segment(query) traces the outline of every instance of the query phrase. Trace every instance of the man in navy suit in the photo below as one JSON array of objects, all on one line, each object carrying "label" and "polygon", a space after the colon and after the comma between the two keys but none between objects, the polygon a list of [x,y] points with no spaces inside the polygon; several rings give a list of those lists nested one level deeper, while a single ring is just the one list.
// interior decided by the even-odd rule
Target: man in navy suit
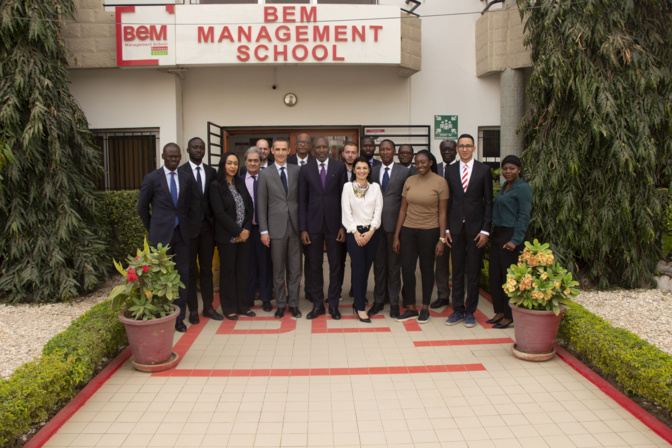
[{"label": "man in navy suit", "polygon": [[372,168],[381,164],[381,161],[374,159],[375,147],[375,141],[372,137],[366,136],[361,139],[361,155],[367,158]]},{"label": "man in navy suit", "polygon": [[[177,169],[181,159],[181,150],[176,143],[169,143],[163,147],[162,157],[164,166],[146,175],[141,186],[137,210],[142,221],[149,234],[149,242],[154,245],[169,245],[171,253],[181,280],[185,287],[179,289],[179,299],[174,302],[181,309],[175,325],[176,331],[185,332],[186,328],[184,323],[187,301],[187,290],[189,283],[189,261],[190,239],[196,237],[199,230],[198,223],[201,218],[200,198],[193,176],[185,173],[179,173]],[[192,228],[196,228],[196,233],[192,232]]]},{"label": "man in navy suit", "polygon": [[[451,249],[453,272],[453,305],[454,313],[445,321],[446,325],[453,325],[463,321],[466,327],[474,327],[476,324],[474,316],[478,303],[479,292],[478,288],[482,250],[487,242],[491,228],[493,194],[490,167],[472,158],[475,148],[473,136],[464,133],[458,138],[457,150],[460,158],[459,162],[448,166],[445,171],[450,195],[448,202],[447,215],[446,243]],[[467,298],[465,306],[464,274],[466,269],[467,276]]]},{"label": "man in navy suit", "polygon": [[308,162],[299,172],[299,228],[303,245],[310,245],[309,251],[311,270],[312,295],[314,300],[313,310],[307,315],[307,319],[313,319],[324,313],[323,246],[326,245],[329,268],[329,286],[328,290],[329,312],[333,319],[341,319],[338,305],[341,286],[339,280],[340,276],[342,243],[345,239],[345,230],[342,226],[341,207],[341,195],[346,176],[346,168],[342,162],[329,158],[329,144],[325,138],[319,136],[314,142],[315,159]]},{"label": "man in navy suit", "polygon": [[189,270],[189,282],[187,303],[189,311],[189,322],[194,325],[199,323],[197,288],[197,282],[200,276],[201,295],[203,304],[203,316],[215,320],[224,320],[222,316],[213,309],[213,284],[212,263],[214,252],[214,234],[213,230],[214,220],[209,198],[210,185],[216,176],[216,170],[202,161],[205,154],[205,143],[201,138],[195,137],[188,141],[187,150],[189,161],[178,168],[178,174],[192,175],[195,179],[202,212],[200,220],[192,231],[196,236],[191,238],[190,245]]}]

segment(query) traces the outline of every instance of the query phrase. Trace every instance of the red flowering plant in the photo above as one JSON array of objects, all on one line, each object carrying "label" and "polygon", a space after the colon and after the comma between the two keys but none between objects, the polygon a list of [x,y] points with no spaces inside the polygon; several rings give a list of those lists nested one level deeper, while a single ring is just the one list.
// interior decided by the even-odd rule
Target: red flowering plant
[{"label": "red flowering plant", "polygon": [[117,286],[111,291],[109,298],[113,309],[126,310],[125,316],[137,320],[148,320],[168,316],[174,312],[173,301],[178,298],[179,288],[184,286],[172,260],[173,256],[167,254],[169,247],[160,244],[156,247],[150,246],[145,239],[143,250],[138,249],[136,257],[128,256],[128,266],[124,269],[122,264],[114,260],[115,267],[126,279],[125,284]]},{"label": "red flowering plant", "polygon": [[579,294],[578,290],[574,288],[579,282],[573,281],[572,274],[555,262],[554,256],[548,244],[541,244],[535,239],[533,244],[528,242],[524,243],[526,247],[520,256],[517,264],[511,265],[507,272],[507,282],[502,287],[513,305],[533,310],[540,310],[553,311],[557,316],[562,306],[567,304],[571,299]]}]

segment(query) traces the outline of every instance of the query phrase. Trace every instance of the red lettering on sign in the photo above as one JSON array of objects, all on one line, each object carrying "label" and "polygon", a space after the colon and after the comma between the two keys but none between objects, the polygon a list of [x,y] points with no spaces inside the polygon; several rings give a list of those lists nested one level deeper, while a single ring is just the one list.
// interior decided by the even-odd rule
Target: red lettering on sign
[{"label": "red lettering on sign", "polygon": [[157,33],[157,27],[152,25],[150,28],[150,40],[167,40],[167,25],[163,25],[161,26],[159,31]]},{"label": "red lettering on sign", "polygon": [[203,42],[207,43],[208,42],[214,42],[214,27],[210,26],[208,28],[207,32],[206,32],[204,27],[199,25],[198,30],[198,41],[199,43]]},{"label": "red lettering on sign", "polygon": [[382,26],[376,25],[371,25],[370,28],[371,29],[374,31],[374,42],[378,42],[378,32],[381,28],[382,30]]},{"label": "red lettering on sign", "polygon": [[225,39],[227,39],[231,42],[234,42],[233,36],[232,36],[228,26],[224,26],[219,37],[218,42],[220,42]]},{"label": "red lettering on sign", "polygon": [[290,40],[291,36],[290,28],[288,26],[282,25],[277,28],[276,27],[275,35],[277,40],[281,42],[285,42]]},{"label": "red lettering on sign", "polygon": [[[306,59],[309,53],[307,47],[304,45],[300,44],[295,46],[292,51],[292,55],[296,61],[302,61]],[[302,55],[297,54],[297,50],[300,50],[298,49],[302,50]]]},{"label": "red lettering on sign", "polygon": [[344,61],[344,58],[342,57],[338,57],[337,54],[337,45],[334,44],[333,47],[333,55],[332,60],[335,61]]},{"label": "red lettering on sign", "polygon": [[318,26],[314,26],[313,29],[313,40],[316,41],[321,41],[319,42],[325,41],[329,42],[330,38],[329,37],[329,27],[328,25],[323,27]]},{"label": "red lettering on sign", "polygon": [[124,26],[123,29],[124,41],[128,41],[136,39],[135,38],[135,31],[134,27],[130,26]]},{"label": "red lettering on sign", "polygon": [[241,61],[241,62],[245,62],[249,60],[250,58],[249,51],[249,47],[246,45],[242,45],[238,47],[238,54],[237,59]]},{"label": "red lettering on sign", "polygon": [[309,27],[304,25],[302,26],[296,26],[296,41],[299,42],[308,42],[309,40],[307,36],[308,28]]},{"label": "red lettering on sign", "polygon": [[300,11],[300,21],[303,22],[311,22],[309,21],[316,22],[317,20],[317,11],[316,7],[312,7],[308,8],[309,7],[302,6]]},{"label": "red lettering on sign", "polygon": [[275,7],[270,6],[268,7],[264,7],[264,22],[276,22],[278,19],[277,12],[277,8]]},{"label": "red lettering on sign", "polygon": [[352,40],[354,42],[358,36],[361,42],[365,42],[365,26],[361,26],[361,31],[357,26],[353,25],[352,28]]},{"label": "red lettering on sign", "polygon": [[262,39],[266,39],[269,43],[270,42],[272,41],[271,37],[266,26],[262,26],[260,29],[256,39],[256,42],[258,42]]},{"label": "red lettering on sign", "polygon": [[239,26],[238,29],[238,41],[242,43],[244,37],[247,42],[251,42],[252,40],[252,35],[251,26],[248,26],[246,30],[245,27]]},{"label": "red lettering on sign", "polygon": [[335,41],[338,42],[346,42],[347,40],[346,34],[347,32],[347,27],[345,26],[335,26]]},{"label": "red lettering on sign", "polygon": [[294,22],[296,21],[294,17],[295,13],[295,7],[293,6],[286,6],[284,7],[283,8],[283,22]]},{"label": "red lettering on sign", "polygon": [[145,40],[149,37],[149,31],[147,27],[143,25],[140,26],[136,28],[136,37],[140,40],[144,41]]},{"label": "red lettering on sign", "polygon": [[282,46],[283,50],[282,51],[278,51],[279,46],[274,46],[274,61],[278,61],[278,56],[281,55],[283,56],[285,63],[287,60],[287,47],[288,46],[284,45]]},{"label": "red lettering on sign", "polygon": [[[316,45],[312,50],[312,55],[315,60],[320,61],[321,61],[327,58],[328,54],[328,52],[327,48],[323,45]],[[318,57],[318,49],[322,51],[322,55]]]},{"label": "red lettering on sign", "polygon": [[260,61],[263,61],[267,59],[268,57],[268,55],[266,54],[262,56],[259,54],[259,50],[262,49],[266,51],[268,50],[268,47],[265,45],[260,45],[256,47],[254,53],[256,59]]}]

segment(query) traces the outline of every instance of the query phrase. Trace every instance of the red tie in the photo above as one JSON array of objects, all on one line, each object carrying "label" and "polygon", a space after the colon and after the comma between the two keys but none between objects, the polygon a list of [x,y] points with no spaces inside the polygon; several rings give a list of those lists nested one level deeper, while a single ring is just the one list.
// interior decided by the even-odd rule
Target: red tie
[{"label": "red tie", "polygon": [[467,165],[464,165],[464,169],[462,179],[462,183],[464,192],[466,193],[468,184],[468,170]]}]

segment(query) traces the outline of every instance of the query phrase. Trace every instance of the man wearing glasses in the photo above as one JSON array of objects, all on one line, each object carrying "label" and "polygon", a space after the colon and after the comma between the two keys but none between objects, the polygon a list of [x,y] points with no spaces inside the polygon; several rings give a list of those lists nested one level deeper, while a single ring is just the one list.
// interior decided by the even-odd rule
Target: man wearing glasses
[{"label": "man wearing glasses", "polygon": [[[462,321],[467,328],[476,326],[474,315],[478,304],[479,292],[478,287],[481,261],[483,249],[488,240],[492,219],[492,203],[493,199],[492,178],[489,167],[473,158],[475,148],[473,136],[464,134],[459,137],[457,147],[459,162],[446,166],[445,172],[450,194],[447,209],[447,226],[445,242],[451,249],[453,272],[453,314],[446,320],[445,325],[454,325]],[[465,305],[465,287],[464,279],[465,269],[467,274],[467,297]]]}]

